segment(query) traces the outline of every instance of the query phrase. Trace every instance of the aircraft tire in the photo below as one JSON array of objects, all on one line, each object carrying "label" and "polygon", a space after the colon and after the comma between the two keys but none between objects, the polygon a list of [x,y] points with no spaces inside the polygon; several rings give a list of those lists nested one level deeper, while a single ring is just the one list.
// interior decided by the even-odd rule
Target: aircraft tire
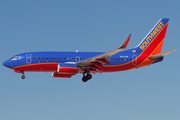
[{"label": "aircraft tire", "polygon": [[82,79],[83,82],[87,82],[88,80],[88,79],[85,75]]},{"label": "aircraft tire", "polygon": [[23,75],[20,77],[23,79],[25,79],[25,76]]},{"label": "aircraft tire", "polygon": [[89,81],[92,77],[92,75],[91,74],[87,74],[86,76]]}]

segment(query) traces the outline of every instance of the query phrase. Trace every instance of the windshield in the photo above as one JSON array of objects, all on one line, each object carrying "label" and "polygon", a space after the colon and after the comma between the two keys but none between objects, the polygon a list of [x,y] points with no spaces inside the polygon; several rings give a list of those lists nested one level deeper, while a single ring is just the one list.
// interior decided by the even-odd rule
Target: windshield
[{"label": "windshield", "polygon": [[21,57],[13,57],[10,59],[15,60],[16,60],[20,58]]}]

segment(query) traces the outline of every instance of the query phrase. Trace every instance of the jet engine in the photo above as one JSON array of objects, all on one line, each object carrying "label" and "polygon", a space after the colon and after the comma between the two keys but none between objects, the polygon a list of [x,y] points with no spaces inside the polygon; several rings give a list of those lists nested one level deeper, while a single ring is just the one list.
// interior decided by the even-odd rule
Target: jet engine
[{"label": "jet engine", "polygon": [[57,71],[57,73],[62,74],[76,74],[78,71],[78,66],[75,64],[64,63],[62,64],[58,64]]}]

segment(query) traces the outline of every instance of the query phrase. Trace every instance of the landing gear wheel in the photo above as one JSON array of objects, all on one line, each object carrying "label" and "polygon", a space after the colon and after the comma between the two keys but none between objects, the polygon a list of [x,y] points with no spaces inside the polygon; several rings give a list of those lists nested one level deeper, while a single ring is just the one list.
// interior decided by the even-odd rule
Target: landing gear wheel
[{"label": "landing gear wheel", "polygon": [[92,77],[92,75],[91,74],[87,74],[86,76],[88,79],[89,81]]},{"label": "landing gear wheel", "polygon": [[25,79],[25,75],[22,75],[21,78],[24,79]]},{"label": "landing gear wheel", "polygon": [[85,75],[87,76],[83,75],[82,81],[85,82],[86,82],[92,78],[92,75],[90,74]]},{"label": "landing gear wheel", "polygon": [[83,82],[87,82],[88,80],[88,79],[85,75],[82,79]]}]

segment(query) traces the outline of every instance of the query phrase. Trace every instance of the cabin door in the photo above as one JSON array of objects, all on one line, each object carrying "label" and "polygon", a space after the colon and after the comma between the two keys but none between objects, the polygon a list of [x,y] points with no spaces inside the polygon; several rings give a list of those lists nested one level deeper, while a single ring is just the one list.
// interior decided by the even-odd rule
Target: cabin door
[{"label": "cabin door", "polygon": [[75,60],[76,58],[76,62],[77,64],[80,60],[80,57],[79,56],[76,56]]},{"label": "cabin door", "polygon": [[132,61],[133,59],[132,63],[133,65],[137,65],[137,55],[132,55]]},{"label": "cabin door", "polygon": [[32,56],[29,52],[27,55],[26,53],[26,63],[29,64],[32,62]]}]

